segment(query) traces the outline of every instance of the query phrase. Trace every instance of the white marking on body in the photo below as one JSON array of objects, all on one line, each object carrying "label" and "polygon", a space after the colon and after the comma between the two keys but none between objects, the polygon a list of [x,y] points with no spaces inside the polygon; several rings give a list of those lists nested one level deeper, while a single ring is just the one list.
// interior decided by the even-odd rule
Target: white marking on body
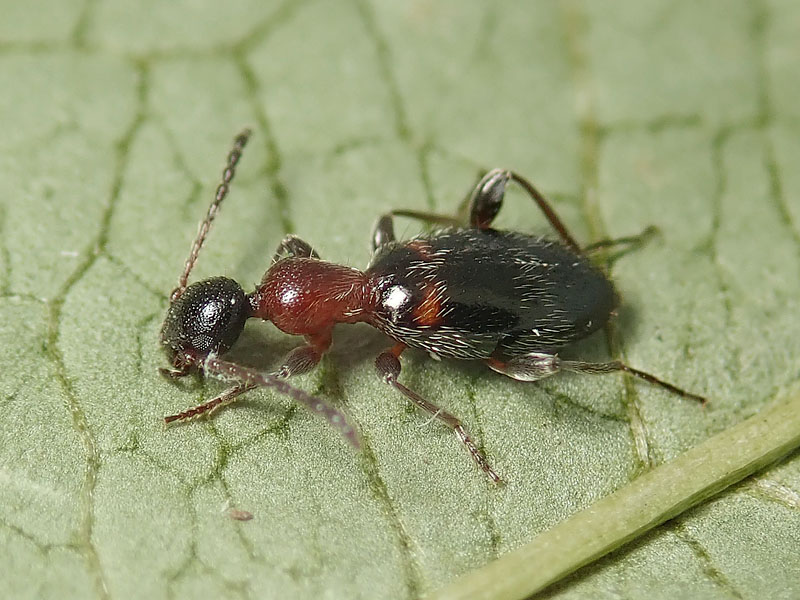
[{"label": "white marking on body", "polygon": [[388,292],[384,296],[383,302],[386,307],[393,311],[401,310],[410,300],[411,295],[409,290],[399,285],[390,288]]}]

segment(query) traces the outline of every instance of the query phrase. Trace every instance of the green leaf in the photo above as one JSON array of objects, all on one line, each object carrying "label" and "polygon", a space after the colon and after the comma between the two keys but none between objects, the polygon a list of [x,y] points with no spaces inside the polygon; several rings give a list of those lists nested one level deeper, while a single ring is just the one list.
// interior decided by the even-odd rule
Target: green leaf
[{"label": "green leaf", "polygon": [[[649,471],[622,488],[539,535],[529,543],[455,581],[437,596],[440,600],[470,598],[518,598],[527,597],[645,533],[790,453],[800,447],[800,395],[796,395],[716,435],[672,460]],[[527,569],[531,565],[537,565],[535,570]],[[789,560],[793,550],[787,550]]]},{"label": "green leaf", "polygon": [[[798,390],[800,379],[800,140],[799,10],[795,2],[411,2],[80,3],[43,1],[5,5],[0,30],[0,128],[0,341],[4,357],[0,377],[0,576],[7,597],[420,598],[509,553],[642,476]],[[246,124],[255,132],[192,278],[224,274],[252,289],[282,236],[291,231],[310,241],[325,259],[363,267],[369,259],[369,232],[377,216],[395,207],[453,213],[484,168],[511,167],[536,182],[580,241],[636,234],[655,224],[661,234],[610,264],[623,304],[611,329],[567,352],[588,361],[616,357],[711,399],[706,408],[618,375],[594,377],[563,374],[533,385],[511,381],[478,364],[433,361],[420,353],[404,353],[402,382],[462,418],[508,485],[492,487],[451,433],[411,408],[374,376],[373,358],[391,342],[367,326],[342,326],[320,368],[295,383],[345,409],[364,436],[358,453],[320,419],[267,390],[255,392],[212,419],[164,430],[160,419],[219,393],[218,381],[168,383],[156,371],[165,364],[157,339],[167,303],[234,136]],[[560,597],[794,597],[800,594],[800,458],[795,454],[556,584],[548,593]],[[267,372],[300,342],[263,323],[251,323],[230,357]],[[545,222],[525,194],[512,189],[498,221],[500,227],[546,233]],[[399,221],[398,235],[420,231],[414,222]],[[250,521],[235,520],[231,508],[253,513]],[[723,458],[707,456],[710,472]]]}]

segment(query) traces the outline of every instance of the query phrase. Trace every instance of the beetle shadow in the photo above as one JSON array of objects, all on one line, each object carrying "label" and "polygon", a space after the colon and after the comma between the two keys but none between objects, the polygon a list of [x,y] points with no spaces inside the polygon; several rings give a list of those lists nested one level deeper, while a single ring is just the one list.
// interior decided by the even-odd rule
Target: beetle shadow
[{"label": "beetle shadow", "polygon": [[611,353],[611,335],[624,347],[626,340],[635,338],[640,321],[637,310],[634,306],[621,303],[613,316],[609,319],[609,323],[599,330],[586,338],[575,342],[558,353],[561,358],[591,362],[607,362],[617,359]]},{"label": "beetle shadow", "polygon": [[636,336],[641,321],[638,310],[635,303],[624,303],[624,298],[617,311],[617,315],[612,320],[612,325],[619,340],[624,347],[626,340],[633,340]]}]

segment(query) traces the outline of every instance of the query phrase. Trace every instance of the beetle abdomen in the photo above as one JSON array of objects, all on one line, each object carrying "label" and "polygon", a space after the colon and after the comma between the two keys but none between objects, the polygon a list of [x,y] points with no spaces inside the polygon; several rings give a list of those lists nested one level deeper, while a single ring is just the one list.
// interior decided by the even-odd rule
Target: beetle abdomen
[{"label": "beetle abdomen", "polygon": [[579,256],[555,242],[518,233],[475,229],[455,229],[387,245],[379,249],[366,273],[376,298],[373,310],[373,324],[390,336],[410,346],[421,348],[442,356],[461,358],[509,357],[536,351],[553,352],[594,332],[607,321],[617,302],[611,282],[583,256]]}]

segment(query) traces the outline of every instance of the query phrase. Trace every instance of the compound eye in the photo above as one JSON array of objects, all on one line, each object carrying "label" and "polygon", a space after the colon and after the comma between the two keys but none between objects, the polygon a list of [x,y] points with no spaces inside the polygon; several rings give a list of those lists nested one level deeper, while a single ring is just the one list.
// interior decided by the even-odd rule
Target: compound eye
[{"label": "compound eye", "polygon": [[249,305],[242,289],[235,281],[222,277],[216,277],[199,282],[187,287],[183,294],[170,305],[162,330],[162,344],[173,362],[179,361],[185,363],[201,360],[211,353],[221,354],[228,351],[238,338],[249,315]]}]

